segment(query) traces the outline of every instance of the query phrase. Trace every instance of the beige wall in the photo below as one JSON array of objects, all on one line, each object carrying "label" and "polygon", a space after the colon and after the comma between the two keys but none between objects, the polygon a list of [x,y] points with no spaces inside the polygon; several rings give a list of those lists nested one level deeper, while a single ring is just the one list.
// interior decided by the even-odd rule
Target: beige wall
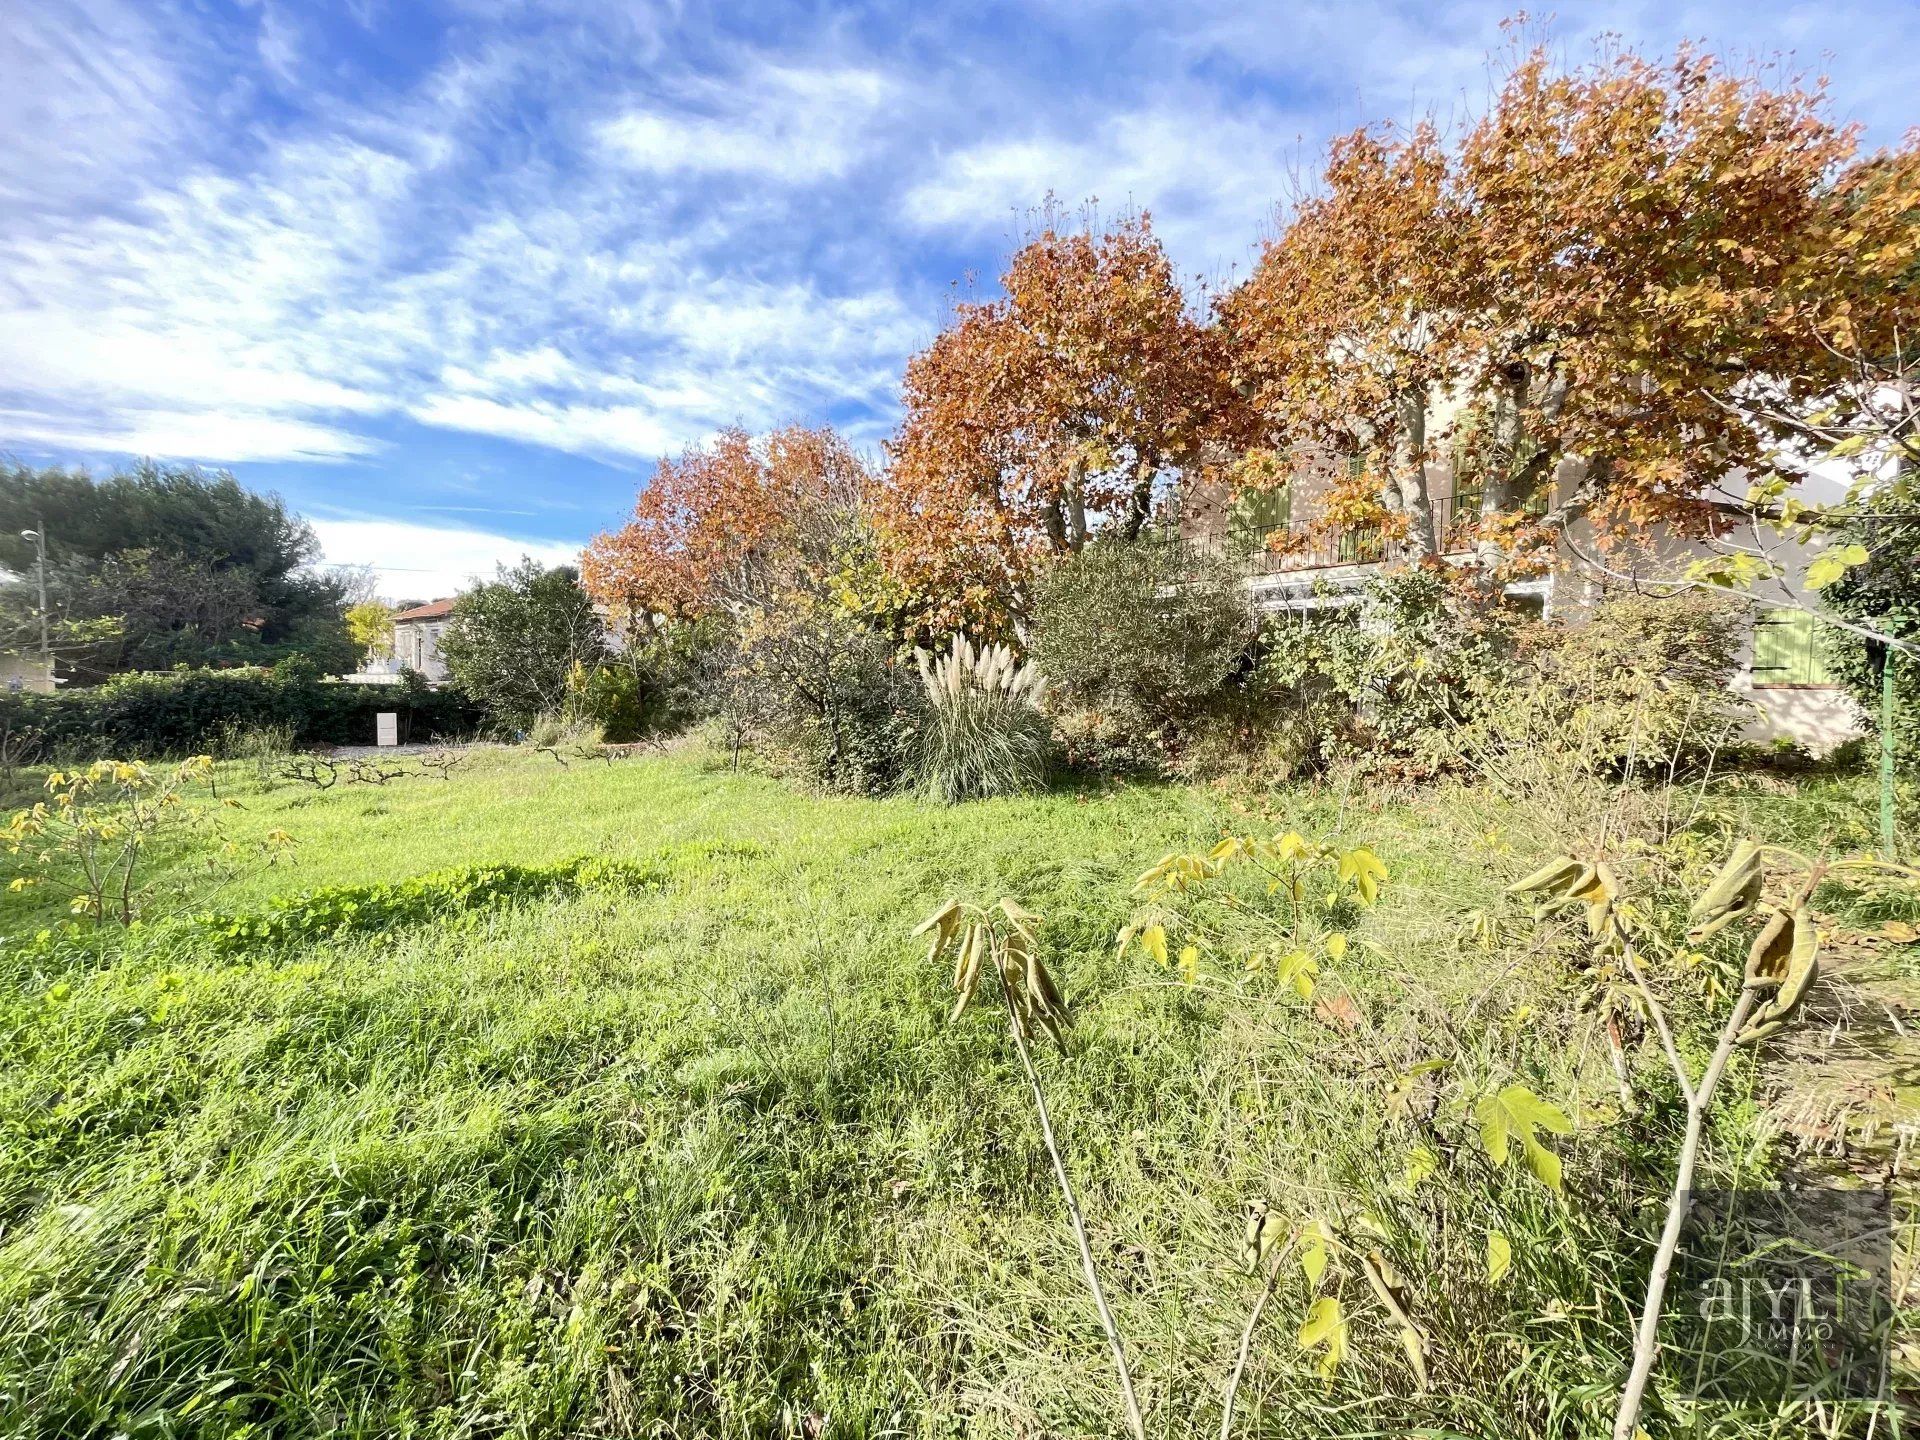
[{"label": "beige wall", "polygon": [[40,693],[52,693],[56,687],[50,665],[37,657],[12,654],[0,654],[0,691],[17,691],[22,690]]},{"label": "beige wall", "polygon": [[396,623],[394,627],[393,657],[399,665],[417,670],[429,681],[445,680],[449,672],[439,653],[438,640],[448,621],[444,618]]}]

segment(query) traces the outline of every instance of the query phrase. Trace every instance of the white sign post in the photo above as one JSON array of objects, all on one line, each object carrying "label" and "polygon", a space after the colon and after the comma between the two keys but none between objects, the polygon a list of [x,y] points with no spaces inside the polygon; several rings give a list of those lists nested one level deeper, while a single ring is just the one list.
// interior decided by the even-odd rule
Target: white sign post
[{"label": "white sign post", "polygon": [[378,712],[377,717],[377,747],[394,747],[398,745],[397,712]]}]

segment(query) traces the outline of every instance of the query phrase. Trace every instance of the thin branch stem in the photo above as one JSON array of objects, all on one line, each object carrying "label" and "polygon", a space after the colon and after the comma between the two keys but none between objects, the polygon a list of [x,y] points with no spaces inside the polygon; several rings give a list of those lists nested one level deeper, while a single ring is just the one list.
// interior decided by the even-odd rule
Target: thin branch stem
[{"label": "thin branch stem", "polygon": [[[1758,991],[1750,987],[1742,990],[1703,1075],[1691,1085],[1662,1017],[1658,1027],[1686,1099],[1687,1123],[1666,1220],[1652,1266],[1637,1328],[1632,1363],[1613,1429],[1614,1440],[1633,1440],[1639,1412],[1658,1352],[1658,1327],[1666,1286],[1692,1197],[1692,1181],[1708,1111],[1738,1038],[1758,1000]],[[1788,905],[1795,908],[1807,904],[1827,872],[1826,864],[1814,864]],[[1635,979],[1657,1017],[1661,1014],[1623,936],[1622,945]]]},{"label": "thin branch stem", "polygon": [[1225,1392],[1220,1433],[1221,1440],[1231,1440],[1232,1424],[1238,1392],[1249,1364],[1251,1347],[1254,1334],[1265,1308],[1275,1291],[1284,1262],[1299,1237],[1297,1232],[1275,1254],[1262,1289],[1251,1311],[1240,1340],[1236,1364]]},{"label": "thin branch stem", "polygon": [[1080,1256],[1083,1272],[1105,1332],[1119,1379],[1130,1428],[1137,1440],[1148,1440],[1128,1365],[1124,1342],[1104,1295],[1093,1259],[1083,1217],[1055,1137],[1043,1087],[1033,1063],[1023,1026],[1014,1004],[1012,993],[1002,974],[1000,986],[1014,1043],[1034,1097],[1042,1136],[1067,1207]]},{"label": "thin branch stem", "polygon": [[1691,1109],[1695,1101],[1695,1090],[1679,1052],[1663,1008],[1654,995],[1631,947],[1622,941],[1622,950],[1627,968],[1641,996],[1680,1088],[1684,1100]]},{"label": "thin branch stem", "polygon": [[1757,1000],[1756,991],[1744,989],[1721,1034],[1709,1066],[1688,1098],[1686,1133],[1680,1153],[1667,1217],[1649,1274],[1648,1284],[1637,1328],[1633,1359],[1613,1429],[1613,1440],[1634,1440],[1638,1416],[1658,1352],[1658,1327],[1667,1283],[1686,1218],[1691,1207],[1693,1173],[1697,1162],[1708,1106],[1730,1057],[1732,1049]]}]

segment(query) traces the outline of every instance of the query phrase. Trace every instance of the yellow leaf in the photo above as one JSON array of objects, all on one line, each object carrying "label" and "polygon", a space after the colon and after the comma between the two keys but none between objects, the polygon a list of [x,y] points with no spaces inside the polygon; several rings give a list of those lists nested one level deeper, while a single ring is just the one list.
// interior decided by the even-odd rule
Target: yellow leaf
[{"label": "yellow leaf", "polygon": [[1164,927],[1155,923],[1147,927],[1141,933],[1141,941],[1150,956],[1159,964],[1164,967],[1169,963],[1168,943]]},{"label": "yellow leaf", "polygon": [[1370,907],[1377,899],[1380,885],[1387,877],[1387,868],[1369,848],[1362,846],[1343,853],[1339,861],[1339,876],[1342,881],[1352,883],[1362,904]]},{"label": "yellow leaf", "polygon": [[1512,1253],[1510,1240],[1501,1231],[1490,1231],[1488,1236],[1487,1257],[1488,1278],[1490,1283],[1497,1284],[1507,1275],[1511,1267]]},{"label": "yellow leaf", "polygon": [[1818,556],[1808,567],[1805,578],[1806,588],[1817,590],[1832,584],[1843,576],[1847,570],[1867,562],[1870,554],[1862,544],[1854,543],[1830,549]]},{"label": "yellow leaf", "polygon": [[1403,1180],[1405,1188],[1410,1193],[1414,1191],[1437,1171],[1439,1163],[1438,1155],[1427,1145],[1419,1145],[1414,1148],[1407,1158]]},{"label": "yellow leaf", "polygon": [[1323,1376],[1330,1378],[1344,1358],[1347,1346],[1348,1329],[1338,1300],[1330,1296],[1323,1296],[1315,1301],[1299,1331],[1298,1342],[1301,1348],[1308,1350],[1324,1347],[1318,1369]]},{"label": "yellow leaf", "polygon": [[1327,1264],[1327,1245],[1322,1226],[1317,1226],[1308,1233],[1300,1255],[1300,1262],[1310,1287],[1317,1289]]}]

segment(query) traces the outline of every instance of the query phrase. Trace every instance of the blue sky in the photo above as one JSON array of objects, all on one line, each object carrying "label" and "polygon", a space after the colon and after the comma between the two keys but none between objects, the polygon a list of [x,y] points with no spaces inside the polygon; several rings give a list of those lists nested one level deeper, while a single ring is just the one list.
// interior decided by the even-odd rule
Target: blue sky
[{"label": "blue sky", "polygon": [[[936,332],[956,282],[973,273],[990,287],[1025,211],[1043,198],[1149,208],[1185,270],[1219,284],[1238,272],[1327,137],[1365,119],[1470,115],[1483,100],[1504,4],[1063,3],[659,5],[563,0],[10,0],[0,11],[0,447],[25,460],[109,465],[141,453],[226,465],[249,485],[276,489],[316,522],[331,561],[378,563],[390,595],[434,595],[522,550],[557,560],[623,516],[655,460],[726,425],[831,420],[875,448],[893,424],[902,361]],[[1836,108],[1886,143],[1920,120],[1910,66],[1920,50],[1920,3],[1563,5],[1550,33],[1572,58],[1604,31],[1661,51],[1685,36],[1760,61],[1780,51],[1832,79]]]}]

